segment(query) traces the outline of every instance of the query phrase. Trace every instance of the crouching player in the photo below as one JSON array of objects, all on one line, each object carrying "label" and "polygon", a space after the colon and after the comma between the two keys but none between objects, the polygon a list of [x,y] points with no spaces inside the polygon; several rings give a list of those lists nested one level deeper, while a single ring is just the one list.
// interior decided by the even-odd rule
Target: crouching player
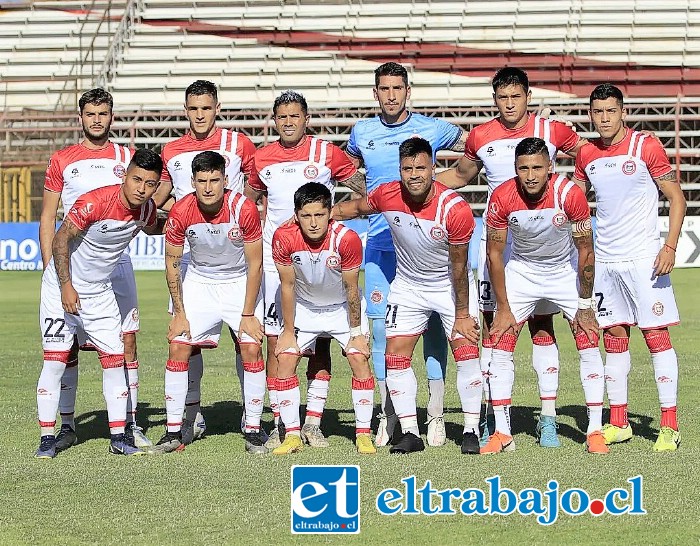
[{"label": "crouching player", "polygon": [[[515,148],[516,177],[494,189],[486,216],[488,266],[497,306],[491,332],[494,348],[490,368],[490,393],[496,421],[496,430],[480,453],[489,454],[516,449],[510,430],[509,414],[514,378],[513,352],[522,327],[540,302],[549,302],[559,307],[569,321],[580,357],[580,374],[589,416],[586,445],[589,453],[609,453],[601,431],[604,388],[604,368],[598,347],[599,337],[592,296],[594,277],[594,254],[590,212],[585,195],[577,185],[563,176],[550,173],[550,160],[546,143],[542,139],[530,137],[522,140]],[[511,258],[505,266],[503,257],[509,230],[512,237]],[[547,387],[556,398],[558,374],[552,374],[552,384]]]},{"label": "crouching player", "polygon": [[350,229],[330,220],[332,197],[329,189],[323,184],[311,182],[300,187],[294,194],[294,206],[296,223],[278,228],[273,236],[272,245],[273,258],[280,275],[283,330],[277,341],[276,352],[279,364],[276,386],[281,418],[287,431],[284,442],[273,450],[273,454],[282,455],[300,451],[303,445],[300,434],[300,391],[296,368],[302,354],[312,347],[318,336],[325,334],[334,337],[343,347],[352,370],[352,397],[356,419],[356,445],[358,453],[369,454],[377,453],[370,436],[370,424],[373,408],[374,380],[369,367],[369,346],[361,325],[361,300],[358,282],[362,256],[362,245],[359,236]]},{"label": "crouching player", "polygon": [[[261,325],[262,311],[260,292],[262,273],[262,237],[260,217],[256,205],[238,192],[226,189],[228,183],[224,158],[216,152],[206,151],[198,154],[192,161],[192,182],[195,192],[178,200],[171,210],[166,225],[166,278],[173,304],[173,316],[168,331],[169,351],[165,374],[166,432],[153,451],[164,453],[182,450],[182,419],[188,387],[188,361],[194,347],[217,347],[223,322],[236,333],[241,350],[244,372],[245,448],[248,453],[267,454],[260,426],[265,390],[265,373],[261,350],[263,333]],[[181,279],[180,267],[185,239],[190,245],[190,261],[185,280]]]},{"label": "crouching player", "polygon": [[426,330],[429,318],[434,311],[439,314],[457,364],[457,387],[464,414],[464,426],[461,450],[465,454],[479,454],[478,429],[481,403],[482,381],[478,352],[479,326],[475,317],[477,312],[476,297],[470,297],[470,281],[467,267],[468,245],[475,226],[470,206],[454,191],[433,180],[434,172],[432,149],[427,141],[419,137],[412,137],[399,146],[401,180],[380,185],[365,198],[337,204],[333,212],[333,218],[348,219],[364,214],[382,213],[388,222],[397,254],[397,273],[390,286],[386,314],[387,345],[386,350],[387,386],[403,433],[392,438],[390,453],[407,453],[424,450],[424,444],[419,434],[416,412],[417,381],[411,366],[411,358],[419,336]]},{"label": "crouching player", "polygon": [[103,392],[106,404],[111,438],[109,450],[112,454],[135,455],[144,453],[133,445],[132,437],[125,437],[129,388],[126,381],[124,350],[119,309],[110,278],[130,242],[142,230],[153,233],[156,229],[156,207],[151,198],[158,187],[162,163],[157,153],[142,148],[135,153],[126,171],[123,184],[107,186],[88,192],[77,199],[54,238],[52,246],[53,258],[42,276],[40,316],[44,354],[44,363],[37,387],[37,401],[41,440],[36,454],[37,458],[53,458],[56,454],[56,439],[54,432],[61,388],[61,382],[75,334],[84,334],[88,342],[96,348],[103,371]]}]

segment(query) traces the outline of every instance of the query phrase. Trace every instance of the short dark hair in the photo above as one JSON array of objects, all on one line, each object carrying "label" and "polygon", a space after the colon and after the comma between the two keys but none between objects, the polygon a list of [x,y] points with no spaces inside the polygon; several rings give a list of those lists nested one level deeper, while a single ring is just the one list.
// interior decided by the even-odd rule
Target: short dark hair
[{"label": "short dark hair", "polygon": [[113,108],[113,98],[110,93],[101,88],[95,88],[83,93],[79,100],[79,110],[81,114],[87,104],[97,105],[108,104],[111,112]]},{"label": "short dark hair", "polygon": [[408,87],[408,73],[405,67],[395,62],[387,62],[375,69],[375,87],[378,87],[381,76],[397,76],[402,77],[405,86]]},{"label": "short dark hair", "polygon": [[515,155],[516,159],[521,156],[526,155],[533,155],[540,154],[545,155],[549,160],[549,151],[546,142],[542,139],[535,137],[528,137],[519,142],[515,149]]},{"label": "short dark hair", "polygon": [[185,102],[191,96],[211,95],[215,102],[218,102],[218,94],[216,85],[208,80],[196,80],[185,89]]},{"label": "short dark hair", "polygon": [[220,172],[225,175],[225,158],[217,152],[213,151],[204,151],[195,156],[192,161],[191,168],[193,176],[197,173],[204,172]]},{"label": "short dark hair", "polygon": [[426,153],[432,160],[433,154],[432,147],[428,141],[420,137],[411,137],[400,144],[399,149],[399,159],[402,160],[408,157],[414,157],[422,153]]},{"label": "short dark hair", "polygon": [[308,113],[308,106],[305,97],[300,93],[294,90],[288,89],[278,96],[275,100],[273,106],[273,115],[276,115],[278,109],[281,105],[292,104],[296,103],[300,105],[303,113],[306,117]]},{"label": "short dark hair", "polygon": [[512,85],[521,85],[527,93],[529,90],[529,80],[527,74],[524,70],[514,67],[504,67],[497,71],[492,80],[492,85],[494,92],[500,88]]},{"label": "short dark hair", "polygon": [[146,148],[142,148],[136,150],[129,164],[129,168],[133,165],[149,171],[157,173],[159,178],[163,168],[163,163],[160,155],[154,151]]},{"label": "short dark hair", "polygon": [[611,97],[615,98],[621,107],[624,106],[624,97],[622,91],[617,87],[609,83],[604,83],[595,87],[592,93],[591,91],[589,104],[592,105],[593,100],[606,100]]},{"label": "short dark hair", "polygon": [[323,184],[316,182],[310,182],[301,186],[294,194],[294,209],[296,213],[306,205],[319,202],[324,208],[331,209],[332,205],[332,198],[330,190]]}]

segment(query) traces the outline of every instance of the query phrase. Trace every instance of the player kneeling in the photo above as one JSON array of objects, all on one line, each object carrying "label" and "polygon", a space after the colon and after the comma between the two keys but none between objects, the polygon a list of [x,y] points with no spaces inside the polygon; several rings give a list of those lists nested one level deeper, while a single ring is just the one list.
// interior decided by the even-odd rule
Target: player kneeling
[{"label": "player kneeling", "polygon": [[280,275],[283,330],[277,341],[276,353],[279,363],[276,385],[281,418],[286,428],[285,442],[273,450],[273,454],[282,455],[300,451],[302,447],[299,407],[300,403],[300,392],[296,369],[302,354],[313,346],[319,336],[325,334],[334,337],[344,349],[352,370],[352,396],[356,419],[356,447],[360,454],[377,453],[369,434],[373,408],[374,380],[368,363],[369,347],[361,325],[361,300],[358,282],[362,256],[362,245],[359,236],[353,231],[339,223],[330,221],[332,197],[329,189],[321,183],[310,182],[300,187],[294,194],[294,206],[296,223],[278,228],[273,237],[272,246],[273,258]]},{"label": "player kneeling", "polygon": [[125,455],[143,454],[125,434],[129,388],[126,381],[124,352],[120,313],[110,279],[128,245],[141,230],[156,232],[156,207],[151,198],[158,187],[162,164],[160,157],[150,150],[142,149],[136,152],[126,171],[123,184],[102,187],[86,193],[78,198],[53,239],[53,257],[42,277],[40,315],[40,324],[43,335],[44,363],[37,387],[37,402],[41,439],[36,458],[54,458],[57,452],[54,432],[61,388],[61,381],[75,335],[84,334],[88,342],[96,348],[103,371],[103,392],[106,404],[111,438],[109,453]]},{"label": "player kneeling", "polygon": [[[584,193],[575,183],[560,175],[550,173],[551,164],[546,143],[542,139],[530,137],[522,140],[515,148],[516,177],[502,184],[492,194],[486,217],[488,266],[496,301],[496,315],[490,331],[494,346],[490,369],[490,394],[495,416],[496,431],[481,450],[483,455],[516,449],[510,430],[509,412],[514,378],[513,352],[522,327],[540,302],[555,304],[561,309],[571,326],[580,358],[580,374],[589,415],[586,445],[589,453],[608,453],[601,430],[604,389],[604,368],[598,347],[599,337],[592,296],[595,269],[592,231],[589,207]],[[505,267],[503,257],[509,230],[512,237],[511,257]],[[554,374],[552,390],[556,392],[556,374]]]},{"label": "player kneeling", "polygon": [[[217,347],[223,322],[235,332],[240,346],[244,370],[245,440],[246,451],[257,454],[268,453],[260,426],[265,390],[265,372],[261,349],[263,334],[261,325],[262,311],[260,292],[262,273],[262,237],[260,216],[254,203],[238,192],[226,189],[225,159],[214,151],[205,151],[194,157],[192,164],[192,182],[195,192],[181,199],[172,207],[166,225],[166,277],[173,304],[173,317],[168,331],[169,353],[165,374],[166,422],[167,431],[153,450],[162,453],[182,450],[182,419],[188,387],[188,363],[193,347]],[[184,281],[181,277],[180,268],[185,238],[190,245],[190,261]]]}]

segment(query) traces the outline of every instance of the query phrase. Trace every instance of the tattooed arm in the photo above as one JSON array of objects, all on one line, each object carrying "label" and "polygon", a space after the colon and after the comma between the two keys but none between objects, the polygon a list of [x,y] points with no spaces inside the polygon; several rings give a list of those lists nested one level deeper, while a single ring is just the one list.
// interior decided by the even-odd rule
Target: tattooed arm
[{"label": "tattooed arm", "polygon": [[463,337],[467,340],[469,344],[477,344],[479,337],[479,329],[478,324],[475,318],[469,315],[469,284],[467,267],[468,257],[468,244],[449,244],[448,249],[449,254],[451,278],[453,290],[455,297],[455,323],[450,337],[452,341],[458,337]]},{"label": "tattooed arm", "polygon": [[357,216],[371,214],[376,212],[368,203],[367,198],[365,195],[364,197],[335,204],[331,213],[331,218],[335,220],[345,220],[357,218]]},{"label": "tattooed arm", "polygon": [[446,186],[453,189],[458,189],[467,185],[477,177],[482,167],[482,163],[469,159],[463,155],[459,160],[456,166],[441,172],[436,175],[436,179]]},{"label": "tattooed arm", "polygon": [[80,303],[78,295],[72,284],[70,268],[70,242],[75,239],[81,236],[83,232],[67,217],[53,239],[52,246],[52,251],[54,264],[59,282],[61,286],[61,293],[62,305],[65,312],[77,315],[80,308]]},{"label": "tattooed arm", "polygon": [[503,334],[510,330],[514,333],[518,332],[518,326],[515,318],[511,311],[506,291],[504,253],[506,245],[508,230],[492,228],[487,226],[487,262],[491,285],[491,289],[496,301],[496,313],[490,331],[493,341],[497,343]]},{"label": "tattooed arm", "polygon": [[366,182],[365,175],[359,171],[354,174],[340,183],[345,186],[351,189],[355,192],[363,196],[367,195],[366,194]]},{"label": "tattooed arm", "polygon": [[371,355],[367,339],[361,332],[361,298],[359,286],[359,267],[342,271],[342,281],[346,296],[348,309],[348,316],[350,328],[350,340],[348,344],[345,348],[346,352],[350,349],[355,349],[367,358]]},{"label": "tattooed arm", "polygon": [[466,142],[469,132],[462,130],[459,138],[450,148],[451,151],[463,153],[465,149]]},{"label": "tattooed arm", "polygon": [[183,246],[177,246],[166,242],[165,249],[165,269],[168,288],[172,300],[173,312],[173,317],[169,326],[168,339],[171,342],[176,336],[185,335],[189,340],[190,334],[189,322],[186,317],[183,301],[182,276],[181,271],[181,263],[183,252]]},{"label": "tattooed arm", "polygon": [[673,172],[668,172],[670,173],[654,179],[659,188],[670,204],[669,217],[669,228],[667,237],[664,245],[657,256],[654,266],[656,275],[664,275],[671,272],[675,264],[676,250],[687,206],[684,194]]},{"label": "tattooed arm", "polygon": [[[578,331],[584,331],[590,341],[594,341],[598,333],[599,328],[596,317],[592,298],[595,273],[595,263],[592,227],[590,217],[572,224],[572,231],[573,241],[578,253],[578,278],[580,303],[574,319],[572,328],[575,335]],[[590,302],[590,306],[586,307],[586,300]]]}]

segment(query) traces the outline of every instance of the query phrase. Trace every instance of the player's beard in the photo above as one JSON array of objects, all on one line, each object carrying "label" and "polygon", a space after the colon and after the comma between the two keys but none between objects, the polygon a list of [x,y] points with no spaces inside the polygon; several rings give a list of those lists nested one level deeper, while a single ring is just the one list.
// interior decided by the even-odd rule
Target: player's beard
[{"label": "player's beard", "polygon": [[96,133],[83,123],[83,131],[86,139],[93,143],[100,143],[108,139],[108,137],[110,130],[110,125],[105,126],[100,133]]}]

